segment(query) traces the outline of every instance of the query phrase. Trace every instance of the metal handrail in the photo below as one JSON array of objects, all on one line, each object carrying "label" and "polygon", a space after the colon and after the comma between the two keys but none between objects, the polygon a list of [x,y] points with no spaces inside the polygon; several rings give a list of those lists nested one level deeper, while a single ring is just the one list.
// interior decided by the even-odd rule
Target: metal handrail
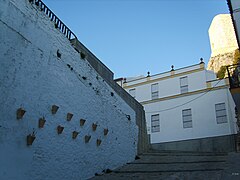
[{"label": "metal handrail", "polygon": [[29,0],[30,3],[34,3],[36,6],[40,7],[40,10],[44,12],[50,19],[52,21],[55,23],[55,28],[57,28],[70,40],[76,38],[77,40],[77,36],[62,22],[48,7],[40,0]]},{"label": "metal handrail", "polygon": [[240,64],[236,64],[232,65],[226,66],[229,80],[230,84],[230,88],[239,88],[240,86]]}]

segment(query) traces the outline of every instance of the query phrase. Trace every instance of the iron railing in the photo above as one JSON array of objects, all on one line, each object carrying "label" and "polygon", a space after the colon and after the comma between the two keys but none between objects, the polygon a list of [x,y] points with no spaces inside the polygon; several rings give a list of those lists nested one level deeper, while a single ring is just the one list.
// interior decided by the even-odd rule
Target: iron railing
[{"label": "iron railing", "polygon": [[236,65],[231,65],[227,66],[227,71],[229,79],[230,85],[231,90],[233,88],[239,88],[240,86],[240,64],[234,64]]},{"label": "iron railing", "polygon": [[41,0],[29,0],[30,3],[33,3],[40,8],[40,10],[44,12],[50,19],[52,21],[55,23],[55,28],[59,29],[69,40],[76,38],[77,39],[76,35],[57,17]]}]

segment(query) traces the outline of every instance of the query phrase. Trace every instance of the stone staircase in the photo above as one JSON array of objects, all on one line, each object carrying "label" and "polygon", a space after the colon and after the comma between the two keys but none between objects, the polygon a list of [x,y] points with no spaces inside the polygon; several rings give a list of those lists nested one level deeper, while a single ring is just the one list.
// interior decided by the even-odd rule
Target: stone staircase
[{"label": "stone staircase", "polygon": [[[195,152],[163,151],[159,152],[153,152],[142,154],[138,159],[119,168],[114,170],[110,174],[108,170],[107,173],[99,175],[98,173],[95,177],[91,178],[95,180],[104,179],[143,179],[141,180],[150,179],[164,179],[171,180],[175,179],[182,180],[206,180],[215,180],[222,179],[222,175],[227,165],[228,154],[227,153]],[[239,176],[235,178],[240,178]]]}]

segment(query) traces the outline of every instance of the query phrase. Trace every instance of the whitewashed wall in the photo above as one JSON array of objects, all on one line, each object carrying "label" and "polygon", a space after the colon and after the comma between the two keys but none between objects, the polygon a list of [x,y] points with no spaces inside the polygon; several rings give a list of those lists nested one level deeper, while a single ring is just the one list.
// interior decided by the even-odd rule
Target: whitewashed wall
[{"label": "whitewashed wall", "polygon": [[206,81],[209,81],[216,80],[216,73],[215,75],[214,71],[205,70],[206,76]]},{"label": "whitewashed wall", "polygon": [[[234,111],[234,103],[229,92],[227,88],[211,91],[204,95],[201,93],[189,96],[180,97],[163,101],[158,102],[144,105],[146,113],[147,125],[150,130],[151,124],[151,115],[158,114],[160,115],[160,132],[151,133],[151,143],[156,143],[176,141],[192,139],[211,137],[228,135],[236,133],[236,123]],[[226,106],[227,115],[228,123],[217,124],[215,110],[215,104],[224,102]],[[192,128],[183,128],[182,111],[185,109],[191,109],[192,113]],[[185,105],[181,105],[194,99],[195,100]],[[176,107],[180,105],[183,106]]]},{"label": "whitewashed wall", "polygon": [[[104,81],[89,64],[86,60],[81,59],[79,54],[73,49],[67,38],[55,28],[53,24],[44,13],[40,11],[26,0],[0,0],[0,104],[0,179],[84,179],[89,178],[107,168],[112,169],[133,160],[137,152],[137,137],[138,131],[135,118],[135,113]],[[26,136],[34,131],[37,136],[31,147],[26,145]],[[16,110],[21,107],[27,111],[21,120],[16,120]],[[38,129],[38,119],[44,116],[46,120],[44,128]],[[60,108],[54,116],[50,107],[55,104]],[[56,129],[58,125],[64,126],[63,133],[58,135]],[[72,121],[66,121],[67,112],[73,113]],[[84,126],[80,127],[79,122],[80,117],[87,120]],[[84,135],[92,135],[88,144],[84,142]],[[78,137],[72,140],[72,131],[79,131]],[[96,131],[92,131],[92,123],[98,123]],[[108,128],[109,132],[105,137],[103,134],[103,128]],[[95,145],[97,138],[103,141],[100,146]],[[57,49],[61,54],[61,58],[57,58]],[[130,122],[126,115],[130,115]],[[85,76],[86,80],[81,77]]]}]

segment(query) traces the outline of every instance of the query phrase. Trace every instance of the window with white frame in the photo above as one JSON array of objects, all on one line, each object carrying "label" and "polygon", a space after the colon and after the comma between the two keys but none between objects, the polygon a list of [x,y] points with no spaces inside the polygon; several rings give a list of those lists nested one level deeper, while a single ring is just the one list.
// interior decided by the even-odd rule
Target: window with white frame
[{"label": "window with white frame", "polygon": [[192,116],[191,109],[184,109],[183,111],[182,109],[182,114],[183,124],[183,128],[192,128]]},{"label": "window with white frame", "polygon": [[188,92],[188,80],[187,76],[185,77],[181,77],[180,80],[180,89],[181,93],[185,93]]},{"label": "window with white frame", "polygon": [[151,118],[151,131],[152,133],[159,132],[160,132],[160,127],[159,114],[154,114],[156,115],[152,115]]},{"label": "window with white frame", "polygon": [[157,99],[159,95],[158,94],[158,83],[154,84],[152,84],[151,87],[151,93],[152,99]]},{"label": "window with white frame", "polygon": [[216,118],[217,124],[226,123],[227,123],[227,115],[226,110],[225,103],[217,103],[219,104],[215,104]]},{"label": "window with white frame", "polygon": [[130,95],[135,98],[136,96],[136,89],[134,88],[135,89],[130,89],[129,92]]}]

